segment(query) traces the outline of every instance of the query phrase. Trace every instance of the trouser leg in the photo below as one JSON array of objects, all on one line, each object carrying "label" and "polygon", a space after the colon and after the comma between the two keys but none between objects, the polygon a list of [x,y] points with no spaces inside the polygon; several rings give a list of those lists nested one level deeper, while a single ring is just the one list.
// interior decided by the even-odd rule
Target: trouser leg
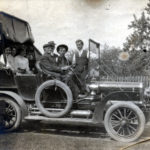
[{"label": "trouser leg", "polygon": [[71,90],[73,95],[73,99],[76,100],[79,94],[79,89],[75,82],[72,80],[71,79],[68,83],[68,87],[69,86]]},{"label": "trouser leg", "polygon": [[65,75],[63,77],[63,82],[67,84],[70,88],[72,92],[73,98],[75,100],[76,100],[79,94],[79,89],[75,81],[74,82],[73,73],[71,71],[69,72]]},{"label": "trouser leg", "polygon": [[75,81],[77,85],[80,90],[80,93],[85,93],[86,89],[86,85],[85,78],[84,79],[81,72],[80,74],[76,74]]}]

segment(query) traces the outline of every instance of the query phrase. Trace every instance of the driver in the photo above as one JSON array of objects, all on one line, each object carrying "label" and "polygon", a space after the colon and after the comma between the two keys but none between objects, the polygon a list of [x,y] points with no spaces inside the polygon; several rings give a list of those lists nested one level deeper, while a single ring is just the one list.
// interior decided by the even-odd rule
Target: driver
[{"label": "driver", "polygon": [[54,53],[55,47],[55,43],[52,41],[50,41],[50,42],[44,45],[43,44],[44,54],[41,58],[39,64],[41,69],[45,74],[49,74],[52,75],[52,73],[55,77],[60,78],[60,73],[62,72],[62,68],[58,66],[57,67],[57,63],[56,60],[58,56]]}]

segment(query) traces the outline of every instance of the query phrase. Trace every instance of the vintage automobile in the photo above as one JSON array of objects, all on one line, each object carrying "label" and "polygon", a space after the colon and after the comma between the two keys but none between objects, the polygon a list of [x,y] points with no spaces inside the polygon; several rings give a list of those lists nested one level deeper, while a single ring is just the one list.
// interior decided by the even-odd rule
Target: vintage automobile
[{"label": "vintage automobile", "polygon": [[[13,70],[4,67],[0,69],[0,104],[1,130],[7,132],[16,130],[20,125],[23,120],[28,120],[47,121],[52,124],[61,124],[87,126],[93,126],[98,127],[104,124],[106,130],[110,137],[118,141],[127,142],[131,142],[138,139],[143,132],[145,125],[149,118],[148,117],[149,113],[146,108],[147,108],[144,95],[144,87],[143,83],[133,82],[125,82],[103,81],[94,77],[88,78],[87,82],[87,86],[89,90],[89,95],[79,95],[77,99],[73,99],[72,92],[68,85],[52,77],[51,73],[46,79],[44,73],[41,73],[37,65],[37,61],[41,54],[34,45],[34,41],[29,24],[25,21],[0,11],[0,54],[3,56],[6,63],[5,48],[14,44],[14,43],[27,45],[27,54],[33,57],[26,57],[29,58],[30,68],[33,72],[32,74],[17,74],[11,71]],[[92,53],[99,57],[100,49],[100,44],[90,39],[89,44],[90,55],[89,62],[89,68],[91,67],[90,63],[92,59]],[[96,46],[92,48],[92,44]],[[93,48],[95,52],[91,52]]]}]

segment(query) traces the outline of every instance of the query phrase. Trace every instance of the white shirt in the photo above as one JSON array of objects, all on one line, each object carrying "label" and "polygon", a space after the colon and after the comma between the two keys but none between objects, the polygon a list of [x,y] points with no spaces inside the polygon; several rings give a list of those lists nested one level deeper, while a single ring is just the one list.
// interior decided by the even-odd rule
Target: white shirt
[{"label": "white shirt", "polygon": [[5,63],[4,60],[4,59],[3,55],[0,55],[0,62]]},{"label": "white shirt", "polygon": [[13,70],[15,70],[15,57],[13,57],[13,56],[9,54],[9,55],[6,56],[7,62],[6,68],[7,67],[8,67],[12,69]]},{"label": "white shirt", "polygon": [[15,57],[15,65],[16,71],[18,68],[26,70],[28,73],[30,71],[29,67],[29,63],[28,59],[22,56],[18,55]]},{"label": "white shirt", "polygon": [[0,55],[0,68],[4,67],[5,65],[4,59],[2,55]]},{"label": "white shirt", "polygon": [[[76,60],[75,53],[78,53],[80,58],[84,50],[83,49],[81,50],[79,52],[79,50],[74,53],[72,61],[72,64],[76,64]],[[87,51],[87,58],[89,58],[89,51]],[[85,51],[86,51],[86,50],[85,49]]]}]

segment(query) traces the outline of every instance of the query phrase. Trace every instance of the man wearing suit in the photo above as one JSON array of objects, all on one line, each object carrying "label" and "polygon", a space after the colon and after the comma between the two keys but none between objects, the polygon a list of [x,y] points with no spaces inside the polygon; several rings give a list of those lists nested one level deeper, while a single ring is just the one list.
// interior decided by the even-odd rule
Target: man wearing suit
[{"label": "man wearing suit", "polygon": [[55,43],[52,41],[48,43],[43,46],[44,51],[44,55],[41,57],[40,62],[40,66],[42,70],[45,74],[51,74],[51,72],[60,73],[61,73],[62,69],[61,71],[61,67],[57,66],[56,60],[57,56],[58,55],[54,54],[55,47]]}]

